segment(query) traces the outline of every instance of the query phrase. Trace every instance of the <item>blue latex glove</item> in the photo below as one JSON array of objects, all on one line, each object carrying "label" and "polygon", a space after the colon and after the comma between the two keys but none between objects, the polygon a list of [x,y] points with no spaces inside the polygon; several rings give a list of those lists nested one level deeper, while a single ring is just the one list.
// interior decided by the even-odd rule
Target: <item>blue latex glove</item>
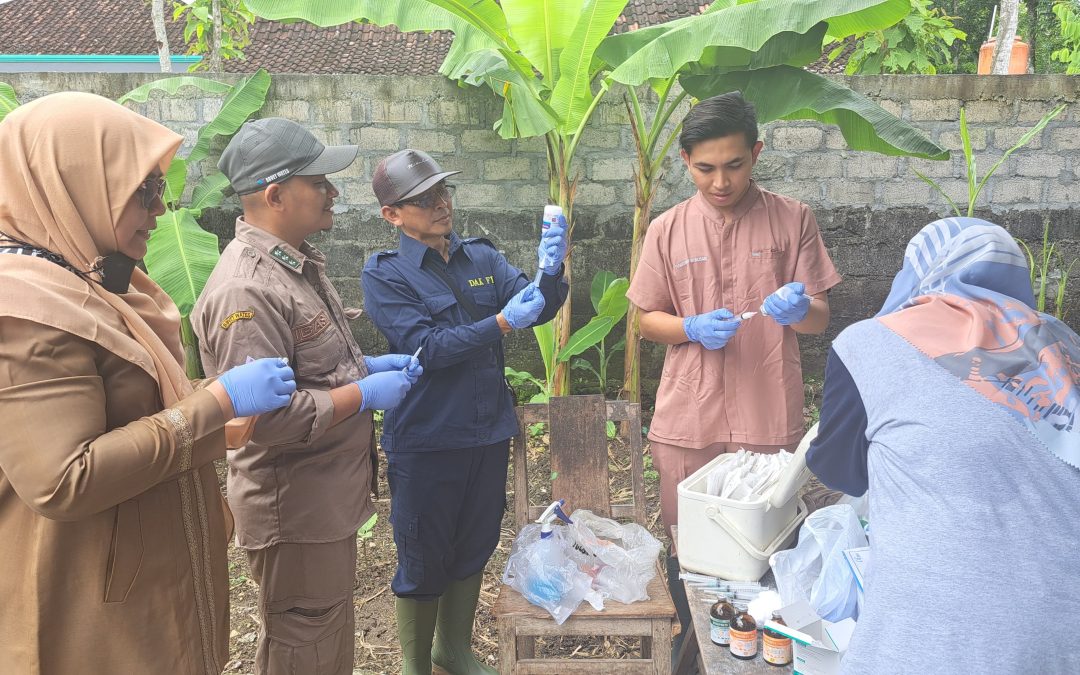
[{"label": "blue latex glove", "polygon": [[736,318],[728,309],[723,308],[713,311],[685,318],[683,322],[684,331],[691,341],[699,343],[708,350],[722,349],[734,335],[741,324],[741,319]]},{"label": "blue latex glove", "polygon": [[296,390],[294,374],[284,358],[277,357],[257,359],[235,367],[221,374],[217,381],[223,386],[231,401],[236,417],[244,417],[265,413],[278,409],[288,404],[292,395]]},{"label": "blue latex glove", "polygon": [[551,225],[542,235],[538,250],[538,255],[540,263],[540,268],[544,274],[553,275],[557,274],[565,257],[567,248],[566,232],[567,228],[565,217],[560,215],[557,219],[556,223]]},{"label": "blue latex glove", "polygon": [[377,357],[365,356],[364,359],[369,373],[374,373],[385,372],[393,370],[401,370],[411,365],[414,360],[412,356],[405,354],[387,354]]},{"label": "blue latex glove", "polygon": [[368,410],[384,410],[391,409],[399,405],[415,381],[404,369],[375,373],[355,382],[362,394],[361,411]]},{"label": "blue latex glove", "polygon": [[545,303],[543,295],[535,285],[530,284],[513,296],[501,312],[509,325],[514,329],[524,328],[534,323],[544,309]]},{"label": "blue latex glove", "polygon": [[805,287],[803,283],[793,282],[785,285],[766,298],[761,308],[761,312],[773,318],[779,325],[786,326],[799,323],[804,320],[808,312],[811,302],[810,296],[805,295]]}]

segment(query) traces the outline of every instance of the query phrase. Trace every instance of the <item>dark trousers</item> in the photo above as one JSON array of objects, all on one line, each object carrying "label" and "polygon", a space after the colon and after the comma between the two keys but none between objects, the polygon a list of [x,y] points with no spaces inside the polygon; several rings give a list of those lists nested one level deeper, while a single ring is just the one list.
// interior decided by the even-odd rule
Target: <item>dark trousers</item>
[{"label": "dark trousers", "polygon": [[391,520],[399,563],[391,587],[396,596],[419,600],[433,600],[442,594],[450,583],[468,578],[483,570],[499,541],[502,517],[505,510],[509,439],[491,445],[461,449],[420,452],[387,452],[387,472],[391,495]]}]

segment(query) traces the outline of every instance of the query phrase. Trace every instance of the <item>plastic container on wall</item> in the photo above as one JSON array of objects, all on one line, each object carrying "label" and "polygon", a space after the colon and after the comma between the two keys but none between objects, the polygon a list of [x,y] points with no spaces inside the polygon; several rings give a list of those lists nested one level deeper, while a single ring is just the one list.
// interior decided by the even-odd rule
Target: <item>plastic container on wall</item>
[{"label": "plastic container on wall", "polygon": [[[1013,47],[1008,66],[1007,74],[1027,74],[1030,46],[1017,37],[1013,41]],[[990,74],[992,70],[994,49],[996,45],[996,38],[991,38],[980,46],[977,71],[978,74]]]}]

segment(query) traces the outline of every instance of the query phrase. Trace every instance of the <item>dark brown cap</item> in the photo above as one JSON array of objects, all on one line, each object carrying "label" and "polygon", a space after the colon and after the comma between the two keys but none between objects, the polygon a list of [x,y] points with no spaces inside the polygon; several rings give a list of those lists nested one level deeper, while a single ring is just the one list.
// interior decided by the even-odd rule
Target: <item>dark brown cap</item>
[{"label": "dark brown cap", "polygon": [[427,153],[417,150],[405,149],[386,157],[379,162],[373,173],[372,186],[376,197],[382,206],[392,205],[419,195],[425,192],[447,177],[460,173],[460,171],[445,172]]}]

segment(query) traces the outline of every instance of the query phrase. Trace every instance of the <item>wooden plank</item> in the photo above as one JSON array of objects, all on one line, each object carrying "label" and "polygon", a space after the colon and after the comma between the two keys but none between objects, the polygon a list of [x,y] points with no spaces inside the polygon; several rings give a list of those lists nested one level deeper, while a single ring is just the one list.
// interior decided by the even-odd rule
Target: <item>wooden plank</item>
[{"label": "wooden plank", "polygon": [[513,675],[514,670],[517,660],[516,644],[513,620],[499,617],[497,621],[499,646],[499,671],[500,675]]},{"label": "wooden plank", "polygon": [[610,516],[610,495],[606,428],[606,402],[602,395],[554,397],[549,400],[549,432],[551,465],[553,477],[552,494],[554,499],[565,499],[571,510],[585,508],[602,517]]},{"label": "wooden plank", "polygon": [[647,674],[651,675],[657,672],[652,661],[621,659],[535,659],[533,660],[519,660],[514,671],[515,675],[522,674],[583,675],[595,675],[599,673],[618,675],[632,675]]},{"label": "wooden plank", "polygon": [[[646,588],[649,599],[627,604],[611,600],[606,601],[604,610],[600,611],[595,610],[587,603],[582,602],[567,622],[579,618],[617,619],[622,618],[665,618],[670,621],[675,619],[675,610],[663,575],[658,569],[656,574],[650,581]],[[493,610],[496,617],[511,616],[531,618],[559,629],[550,614],[544,609],[530,603],[519,592],[504,584],[500,589]]]},{"label": "wooden plank", "polygon": [[709,609],[711,605],[708,595],[699,591],[694,585],[684,584],[690,608],[702,664],[702,675],[774,675],[793,672],[791,666],[781,667],[770,665],[763,660],[760,653],[760,636],[758,656],[750,660],[741,660],[732,656],[727,648],[713,644],[709,636]]},{"label": "wooden plank", "polygon": [[656,668],[657,675],[671,675],[671,621],[655,620],[652,623],[651,656]]},{"label": "wooden plank", "polygon": [[529,520],[528,486],[527,459],[527,438],[525,421],[520,406],[518,412],[518,435],[511,440],[512,453],[514,472],[514,520],[516,528],[519,532]]},{"label": "wooden plank", "polygon": [[607,419],[616,422],[630,421],[633,414],[632,407],[637,407],[638,404],[623,400],[606,400],[607,414]]}]

